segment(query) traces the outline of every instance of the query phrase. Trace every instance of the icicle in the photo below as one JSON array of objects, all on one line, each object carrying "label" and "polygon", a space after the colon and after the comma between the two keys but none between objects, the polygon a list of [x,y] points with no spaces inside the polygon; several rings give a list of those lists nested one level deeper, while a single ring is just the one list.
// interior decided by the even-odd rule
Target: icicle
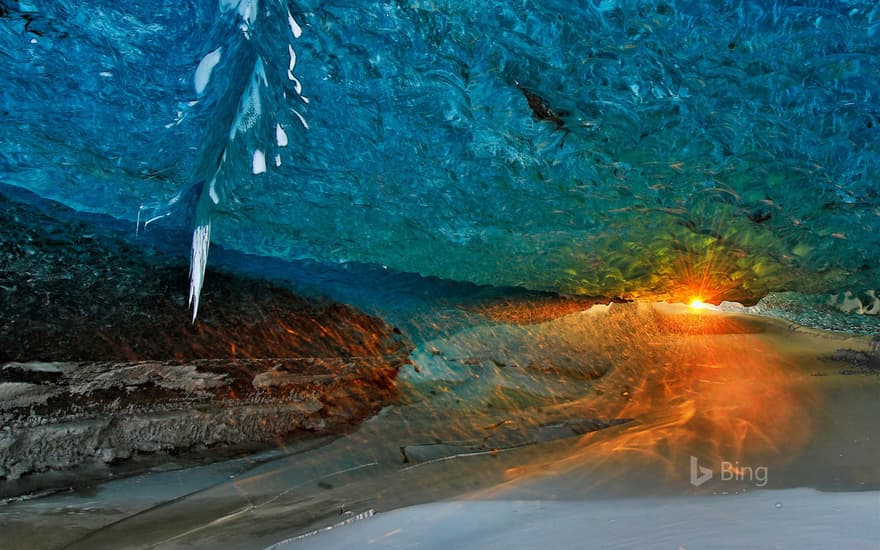
[{"label": "icicle", "polygon": [[[260,145],[259,141],[272,127],[263,122],[264,110],[273,105],[270,101],[273,95],[264,91],[269,90],[270,78],[266,71],[260,44],[256,42],[243,47],[246,51],[255,53],[254,66],[249,79],[243,83],[243,89],[230,89],[228,93],[238,92],[239,102],[227,134],[227,141],[217,162],[212,179],[205,185],[197,188],[199,194],[195,206],[190,265],[190,281],[189,304],[192,308],[192,318],[194,323],[198,313],[200,295],[204,280],[210,242],[212,213],[216,211],[217,206],[229,200],[230,186],[235,184],[240,174],[228,174],[224,169],[228,147],[239,138],[243,139],[242,143],[236,144],[235,155],[239,155],[239,149],[244,148],[251,152],[251,171],[254,176],[267,172],[267,160],[271,160],[270,151]],[[248,39],[259,12],[260,0],[219,0],[221,13],[237,12],[240,28]],[[235,57],[237,50],[226,52],[219,47],[204,56],[198,65],[193,82],[195,90],[200,96],[206,92],[212,77],[212,73],[224,56]],[[297,59],[293,47],[288,42],[288,76],[293,83],[293,87],[304,103],[308,103],[308,99],[301,96],[302,86],[293,74]],[[288,147],[289,137],[281,122],[275,121],[275,143],[278,148]],[[302,29],[288,11],[288,21],[291,32],[296,39],[302,34]],[[296,111],[292,111],[304,128],[309,129],[304,116]],[[275,152],[274,161],[276,168],[282,164],[281,156]],[[206,147],[203,154],[213,154],[214,148]],[[284,10],[284,4],[279,1],[277,7]],[[151,219],[144,222],[145,227]]]},{"label": "icicle", "polygon": [[198,312],[199,300],[200,294],[204,280],[204,276],[210,242],[211,223],[209,219],[207,222],[197,225],[193,232],[190,271],[190,282],[189,305],[193,306],[193,311],[192,322],[194,323]]}]

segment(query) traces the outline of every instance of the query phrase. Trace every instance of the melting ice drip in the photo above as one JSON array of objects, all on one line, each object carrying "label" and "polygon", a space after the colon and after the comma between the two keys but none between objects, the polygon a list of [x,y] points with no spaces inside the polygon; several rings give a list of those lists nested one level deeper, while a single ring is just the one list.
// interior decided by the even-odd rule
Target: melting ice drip
[{"label": "melting ice drip", "polygon": [[[193,311],[193,323],[197,316],[211,236],[212,215],[221,203],[230,199],[235,174],[226,173],[227,156],[233,143],[243,138],[249,155],[252,177],[264,174],[267,170],[265,141],[268,134],[272,133],[271,126],[266,124],[267,102],[263,100],[270,85],[264,65],[264,52],[259,50],[268,44],[254,40],[253,30],[259,9],[259,0],[220,0],[221,15],[233,14],[235,22],[247,41],[257,52],[250,78],[240,96],[237,109],[221,153],[212,174],[203,187],[195,208],[195,226],[193,231],[190,266],[190,282],[189,303]],[[224,57],[223,47],[218,47],[205,55],[198,64],[194,77],[194,89],[201,98],[209,88],[213,72]],[[296,63],[296,54],[292,44],[288,43],[289,61],[287,75],[299,100],[307,104],[308,100],[302,93],[302,85],[293,73]],[[272,3],[266,8],[277,8],[279,15],[286,13],[290,35],[297,40],[302,34],[302,29],[285,5],[278,0],[268,0]],[[275,145],[279,149],[288,146],[289,138],[281,122],[276,120],[274,124]],[[309,128],[304,116],[295,109],[290,109],[305,129]],[[281,154],[274,155],[274,163],[277,168],[282,164]],[[271,17],[274,11],[266,9],[264,17]],[[285,91],[282,96],[288,98]]]}]

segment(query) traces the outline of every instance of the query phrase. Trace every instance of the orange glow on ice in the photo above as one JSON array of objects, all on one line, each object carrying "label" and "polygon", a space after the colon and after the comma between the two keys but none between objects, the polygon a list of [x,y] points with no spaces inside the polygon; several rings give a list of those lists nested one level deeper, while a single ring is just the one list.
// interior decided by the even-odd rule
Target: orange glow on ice
[{"label": "orange glow on ice", "polygon": [[810,411],[820,407],[820,397],[809,384],[809,374],[798,369],[789,356],[775,351],[759,324],[752,324],[745,318],[727,315],[677,315],[675,307],[659,304],[652,306],[612,308],[606,317],[600,318],[584,331],[596,330],[596,338],[587,341],[610,342],[607,360],[614,368],[593,383],[591,390],[581,399],[543,408],[569,418],[632,419],[618,427],[585,433],[575,447],[506,471],[508,486],[550,474],[563,474],[583,491],[623,490],[627,486],[662,488],[672,485],[697,490],[688,483],[690,456],[717,469],[723,460],[733,464],[760,465],[775,469],[803,449],[813,435]]}]

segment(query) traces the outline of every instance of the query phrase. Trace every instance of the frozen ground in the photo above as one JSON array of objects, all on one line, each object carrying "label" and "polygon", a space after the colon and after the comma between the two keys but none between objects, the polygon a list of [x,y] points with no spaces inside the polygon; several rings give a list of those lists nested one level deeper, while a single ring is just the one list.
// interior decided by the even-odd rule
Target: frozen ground
[{"label": "frozen ground", "polygon": [[[16,502],[0,508],[4,548],[264,548],[281,541],[332,548],[361,546],[334,537],[365,537],[402,531],[380,542],[454,547],[471,540],[483,547],[534,546],[528,537],[555,536],[554,547],[581,540],[589,547],[604,547],[612,538],[624,546],[703,547],[768,545],[791,540],[794,547],[835,545],[868,548],[877,540],[880,438],[876,416],[880,377],[868,366],[834,358],[836,349],[869,350],[870,339],[796,328],[779,320],[707,311],[695,315],[684,307],[617,304],[534,324],[477,326],[419,343],[398,379],[402,398],[346,436],[309,448],[280,448],[277,454],[252,461],[181,470],[173,464],[130,480],[113,481],[89,489]],[[754,469],[767,467],[766,483],[756,478],[724,479],[719,469],[725,461]],[[714,472],[714,478],[696,487],[688,481],[691,457]],[[365,521],[313,537],[295,538],[360,517]]]},{"label": "frozen ground", "polygon": [[748,494],[585,501],[525,501],[509,500],[436,502],[374,515],[319,532],[283,541],[268,548],[272,550],[297,550],[335,548],[430,549],[434,548],[479,549],[591,548],[740,549],[795,549],[818,548],[877,549],[880,545],[880,492],[842,493],[823,493],[806,489],[754,491]]}]

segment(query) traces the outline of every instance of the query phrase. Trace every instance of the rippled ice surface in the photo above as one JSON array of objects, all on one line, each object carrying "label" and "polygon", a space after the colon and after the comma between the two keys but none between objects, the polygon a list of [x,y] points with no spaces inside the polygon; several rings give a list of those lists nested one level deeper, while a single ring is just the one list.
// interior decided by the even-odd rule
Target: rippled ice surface
[{"label": "rippled ice surface", "polygon": [[193,263],[205,261],[207,239],[257,255],[336,262],[350,260],[474,283],[609,296],[676,296],[698,292],[706,298],[753,301],[772,290],[864,292],[876,288],[880,209],[876,70],[880,48],[880,10],[871,2],[657,1],[509,2],[375,2],[240,0],[124,4],[104,0],[0,3],[0,75],[6,85],[0,100],[0,178],[76,207],[135,222],[198,228]]}]

